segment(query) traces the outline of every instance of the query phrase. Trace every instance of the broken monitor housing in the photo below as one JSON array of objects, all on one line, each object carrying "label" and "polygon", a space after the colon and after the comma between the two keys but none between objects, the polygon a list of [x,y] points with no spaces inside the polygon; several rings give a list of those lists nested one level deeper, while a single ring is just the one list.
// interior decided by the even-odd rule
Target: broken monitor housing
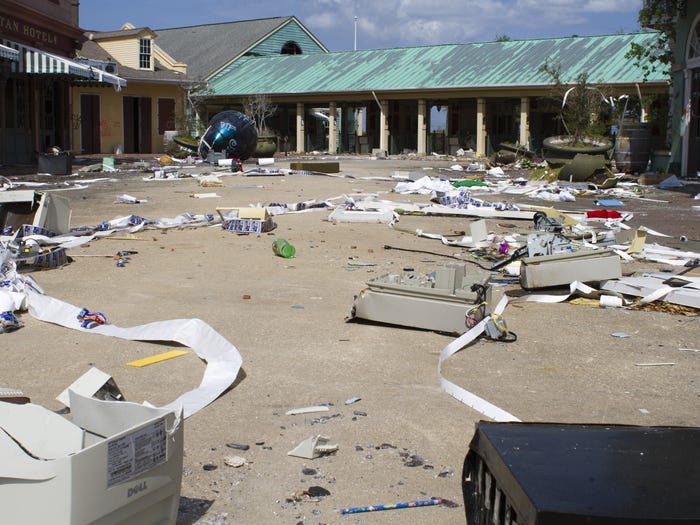
[{"label": "broken monitor housing", "polygon": [[467,524],[522,525],[605,525],[700,524],[700,508],[696,490],[700,483],[700,462],[692,460],[700,447],[700,427],[642,427],[635,426],[546,423],[499,423],[479,421],[465,460],[462,481]]},{"label": "broken monitor housing", "polygon": [[452,263],[426,275],[405,271],[400,274],[388,274],[367,282],[367,287],[356,298],[352,313],[352,317],[388,324],[424,329],[448,333],[461,334],[469,328],[466,323],[466,313],[473,305],[487,302],[481,314],[489,314],[491,298],[491,287],[487,285],[490,275],[484,272],[466,272],[466,263]]}]

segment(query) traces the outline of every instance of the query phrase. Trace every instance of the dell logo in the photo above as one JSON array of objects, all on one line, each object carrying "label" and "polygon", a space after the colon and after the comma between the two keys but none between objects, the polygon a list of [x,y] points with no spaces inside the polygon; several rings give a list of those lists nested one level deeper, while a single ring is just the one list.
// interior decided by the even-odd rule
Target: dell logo
[{"label": "dell logo", "polygon": [[146,481],[142,481],[137,485],[128,489],[127,495],[127,499],[143,491],[147,490],[147,483]]}]

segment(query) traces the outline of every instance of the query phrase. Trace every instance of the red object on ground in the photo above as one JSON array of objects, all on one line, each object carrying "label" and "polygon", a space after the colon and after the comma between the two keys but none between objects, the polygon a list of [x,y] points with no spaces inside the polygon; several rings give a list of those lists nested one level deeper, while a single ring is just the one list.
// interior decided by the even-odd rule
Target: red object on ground
[{"label": "red object on ground", "polygon": [[604,210],[595,210],[587,212],[587,217],[590,218],[615,219],[619,219],[623,216],[617,211],[613,210],[608,210],[602,209]]}]

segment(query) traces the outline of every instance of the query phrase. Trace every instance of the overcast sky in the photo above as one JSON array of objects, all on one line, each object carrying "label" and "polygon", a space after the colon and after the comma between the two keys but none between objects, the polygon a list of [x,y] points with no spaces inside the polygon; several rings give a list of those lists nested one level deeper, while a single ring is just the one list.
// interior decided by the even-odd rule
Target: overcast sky
[{"label": "overcast sky", "polygon": [[494,40],[500,35],[506,35],[513,39],[523,39],[564,36],[613,34],[638,30],[637,15],[643,0],[339,0],[254,0],[80,0],[81,28],[97,30],[115,30],[128,21],[138,27],[147,26],[154,29],[282,16],[294,15],[331,51],[353,50],[354,16],[358,16],[358,49],[364,49],[488,41]]}]

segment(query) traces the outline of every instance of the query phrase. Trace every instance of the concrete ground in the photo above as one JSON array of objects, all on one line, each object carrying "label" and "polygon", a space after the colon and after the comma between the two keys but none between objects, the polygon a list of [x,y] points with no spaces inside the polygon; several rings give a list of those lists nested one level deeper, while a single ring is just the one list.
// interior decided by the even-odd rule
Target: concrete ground
[{"label": "concrete ground", "polygon": [[[379,224],[330,224],[325,211],[276,216],[277,229],[270,234],[239,236],[218,228],[139,232],[139,240],[104,239],[70,251],[75,260],[61,269],[33,274],[49,295],[105,314],[111,323],[126,327],[159,320],[199,317],[238,347],[244,366],[235,387],[186,421],[180,524],[337,523],[465,523],[460,473],[475,423],[485,417],[441,391],[437,378],[438,355],[453,338],[430,332],[346,321],[356,296],[369,279],[407,267],[426,273],[450,259],[432,255],[384,250],[385,244],[449,254],[458,251],[409,233],[418,228],[438,234],[468,229],[469,219],[403,216],[396,231]],[[526,421],[544,421],[696,426],[700,424],[700,352],[680,349],[700,349],[698,317],[560,304],[510,303],[504,315],[518,342],[507,344],[480,340],[449,359],[442,368],[445,377]],[[55,396],[93,365],[112,375],[129,401],[164,404],[199,384],[205,365],[193,354],[139,369],[125,363],[162,352],[172,347],[85,334],[38,321],[24,313],[24,329],[0,336],[3,364],[0,370],[0,386],[20,388],[36,403],[59,410]],[[389,192],[394,182],[360,180],[364,176],[390,176],[394,171],[451,165],[450,161],[342,160],[341,168],[356,179],[293,175],[282,177],[225,177],[223,188],[201,189],[193,179],[145,183],[137,173],[118,175],[116,182],[94,184],[83,190],[61,192],[73,202],[72,226],[96,223],[133,212],[145,217],[173,217],[185,211],[212,213],[217,206],[246,206],[252,203],[291,202],[358,192]],[[625,209],[636,212],[631,226],[644,225],[672,236],[659,242],[700,252],[700,216],[690,193],[654,191],[647,196],[668,202],[626,201]],[[441,496],[456,505],[341,516],[343,507],[393,503]],[[311,461],[286,455],[304,439],[322,433],[339,446],[337,453]],[[289,502],[295,491],[319,485],[331,493],[316,502]],[[296,259],[274,257],[270,244],[279,236],[296,245]],[[502,232],[529,229],[529,221],[488,221],[489,229]],[[81,255],[111,255],[122,249],[139,251],[125,267],[117,268],[113,259]],[[287,409],[329,403],[327,413],[286,416]],[[623,266],[624,273],[663,269],[662,265],[639,262]],[[149,201],[138,206],[113,203],[123,192]],[[249,464],[237,469],[224,465],[225,455],[245,456]],[[571,210],[592,209],[592,197],[562,206]],[[384,194],[380,198],[423,202],[427,197]],[[190,194],[216,190],[220,199],[192,199]],[[377,264],[363,269],[347,266],[353,260]],[[673,362],[674,366],[635,366],[644,362]],[[248,451],[228,449],[226,443],[248,444]],[[356,396],[362,400],[346,407],[344,400]],[[612,332],[627,332],[630,338],[615,338]]]}]

